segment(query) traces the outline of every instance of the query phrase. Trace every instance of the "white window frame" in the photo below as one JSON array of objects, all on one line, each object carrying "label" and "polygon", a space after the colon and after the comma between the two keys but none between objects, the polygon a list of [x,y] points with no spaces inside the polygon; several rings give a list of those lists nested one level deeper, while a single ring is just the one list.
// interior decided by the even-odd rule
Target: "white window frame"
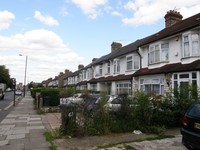
[{"label": "white window frame", "polygon": [[103,70],[102,65],[99,65],[95,67],[96,73],[95,77],[96,76],[102,76],[103,74]]},{"label": "white window frame", "polygon": [[[195,56],[200,56],[200,36],[199,32],[189,32],[185,34],[183,34],[182,39],[182,56],[183,58]],[[193,39],[194,37],[192,36],[196,35],[198,36],[197,39]]]},{"label": "white window frame", "polygon": [[169,43],[168,41],[164,41],[162,42],[156,43],[149,46],[149,64],[152,64],[161,62],[168,61],[169,59]]},{"label": "white window frame", "polygon": [[114,73],[120,73],[120,59],[115,59],[114,62]]},{"label": "white window frame", "polygon": [[[158,95],[163,95],[164,93],[164,78],[155,78],[149,79],[141,78],[140,81],[140,90],[146,93],[154,93]],[[158,90],[154,90],[157,88],[158,88]]]},{"label": "white window frame", "polygon": [[[192,72],[186,72],[178,73],[174,73],[172,77],[172,88],[174,89],[180,87],[182,81],[183,82],[188,82],[189,85],[193,85],[191,84],[196,83],[199,88],[199,81],[198,83],[199,79],[199,72],[194,71]],[[192,76],[196,73],[196,77]],[[185,76],[188,75],[188,77]]]},{"label": "white window frame", "polygon": [[126,59],[126,69],[128,70],[132,70],[133,68],[133,56],[131,55],[132,56],[127,56]]},{"label": "white window frame", "polygon": [[107,64],[107,74],[110,74],[111,70],[111,66],[109,61]]},{"label": "white window frame", "polygon": [[95,91],[97,91],[97,84],[91,84],[90,86],[90,90]]},{"label": "white window frame", "polygon": [[131,82],[120,82],[116,84],[116,90],[117,94],[127,93],[129,95],[133,94],[132,93],[132,86]]}]

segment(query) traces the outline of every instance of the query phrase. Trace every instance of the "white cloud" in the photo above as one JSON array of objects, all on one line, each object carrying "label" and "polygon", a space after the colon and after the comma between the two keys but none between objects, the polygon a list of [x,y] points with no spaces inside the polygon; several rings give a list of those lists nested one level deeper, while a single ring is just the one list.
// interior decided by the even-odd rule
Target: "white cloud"
[{"label": "white cloud", "polygon": [[34,19],[35,18],[41,22],[46,25],[53,26],[58,26],[59,25],[58,21],[53,18],[54,17],[49,16],[45,15],[47,16],[42,15],[40,11],[35,11],[34,15]]},{"label": "white cloud", "polygon": [[69,13],[65,7],[62,7],[60,10],[60,14],[63,16],[67,16]]},{"label": "white cloud", "polygon": [[122,20],[124,24],[136,26],[146,24],[151,24],[155,22],[161,18],[163,18],[167,11],[172,10],[175,8],[177,8],[183,16],[184,18],[195,14],[199,12],[200,7],[200,3],[199,0],[183,0],[185,1],[179,0],[173,1],[165,0],[159,1],[161,0],[129,0],[124,6],[125,10],[131,11],[133,15],[132,16],[123,18]]},{"label": "white cloud", "polygon": [[[41,29],[37,30],[34,30],[26,32],[23,34],[18,34],[10,36],[0,36],[0,56],[1,64],[4,64],[10,71],[11,77],[15,77],[18,82],[23,82],[24,78],[25,60],[25,56],[29,57],[28,58],[27,73],[27,82],[33,81],[40,82],[47,79],[51,77],[53,78],[61,72],[62,72],[66,69],[73,71],[75,71],[79,63],[83,61],[84,58],[73,52],[69,47],[65,45],[61,38],[55,33],[48,30]],[[24,55],[21,57],[18,55],[20,54]]]},{"label": "white cloud", "polygon": [[99,14],[100,12],[101,14],[101,9],[99,9],[99,6],[102,6],[106,4],[107,2],[107,0],[71,0],[73,3],[77,5],[77,7],[81,8],[81,9],[84,13],[84,14],[88,15],[91,19],[95,19]]},{"label": "white cloud", "polygon": [[2,11],[0,11],[0,30],[8,29],[9,28],[12,21],[12,20],[16,19],[15,18],[14,14],[13,14],[10,12],[6,10]]},{"label": "white cloud", "polygon": [[121,13],[117,11],[113,11],[111,14],[114,16],[117,16],[122,17],[122,14]]},{"label": "white cloud", "polygon": [[26,32],[23,34],[17,34],[10,37],[2,36],[0,36],[0,48],[3,49],[19,49],[27,52],[38,51],[41,53],[49,53],[55,51],[68,51],[69,49],[63,42],[61,38],[55,33],[51,31],[43,29],[37,29],[39,30],[34,30]]}]

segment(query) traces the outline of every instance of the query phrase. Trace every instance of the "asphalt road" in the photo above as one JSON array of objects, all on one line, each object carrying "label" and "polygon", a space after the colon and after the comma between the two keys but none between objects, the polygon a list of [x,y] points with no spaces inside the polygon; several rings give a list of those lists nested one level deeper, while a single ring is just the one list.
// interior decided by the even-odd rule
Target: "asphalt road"
[{"label": "asphalt road", "polygon": [[[0,122],[6,117],[13,108],[14,100],[14,93],[12,90],[11,92],[7,92],[6,91],[5,96],[3,100],[0,100]],[[19,99],[21,97],[16,95],[15,98],[15,100]]]}]

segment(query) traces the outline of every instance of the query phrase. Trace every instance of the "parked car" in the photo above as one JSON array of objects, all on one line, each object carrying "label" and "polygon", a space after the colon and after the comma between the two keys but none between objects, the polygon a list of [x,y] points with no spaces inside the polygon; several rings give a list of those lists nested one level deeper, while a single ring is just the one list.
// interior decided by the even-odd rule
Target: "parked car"
[{"label": "parked car", "polygon": [[187,111],[184,116],[182,120],[182,129],[181,127],[182,141],[183,145],[184,145],[189,149],[195,149],[199,150],[200,148],[200,102],[193,104]]},{"label": "parked car", "polygon": [[84,103],[84,99],[85,99],[87,95],[85,95],[81,93],[76,93],[78,94],[75,94],[71,97],[64,98],[60,99],[60,105],[79,105]]},{"label": "parked car", "polygon": [[[100,94],[92,94],[92,98],[91,98],[87,107],[87,111],[91,111],[95,109],[96,106],[97,108],[100,103],[101,99]],[[114,99],[118,96],[110,95],[106,95],[105,104],[103,104],[105,108],[109,108],[109,105],[113,100]]]},{"label": "parked car", "polygon": [[22,95],[22,91],[20,90],[16,90],[15,93],[15,95]]},{"label": "parked car", "polygon": [[87,111],[89,112],[93,110],[96,103],[97,105],[97,101],[101,100],[100,99],[100,94],[92,94],[91,98],[87,107]]},{"label": "parked car", "polygon": [[122,105],[126,106],[124,105],[126,105],[130,107],[134,106],[133,101],[134,103],[134,98],[132,96],[128,96],[124,97],[123,95],[119,95],[114,97],[113,97],[112,101],[108,102],[108,106],[110,111],[116,112],[121,110]]}]

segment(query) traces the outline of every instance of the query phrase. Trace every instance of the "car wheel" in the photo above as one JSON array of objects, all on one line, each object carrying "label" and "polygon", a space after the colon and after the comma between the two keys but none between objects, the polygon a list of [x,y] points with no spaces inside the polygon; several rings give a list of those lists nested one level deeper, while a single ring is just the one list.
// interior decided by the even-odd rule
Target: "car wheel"
[{"label": "car wheel", "polygon": [[182,137],[182,144],[189,150],[196,150],[192,148],[190,144],[186,143],[184,137]]}]

